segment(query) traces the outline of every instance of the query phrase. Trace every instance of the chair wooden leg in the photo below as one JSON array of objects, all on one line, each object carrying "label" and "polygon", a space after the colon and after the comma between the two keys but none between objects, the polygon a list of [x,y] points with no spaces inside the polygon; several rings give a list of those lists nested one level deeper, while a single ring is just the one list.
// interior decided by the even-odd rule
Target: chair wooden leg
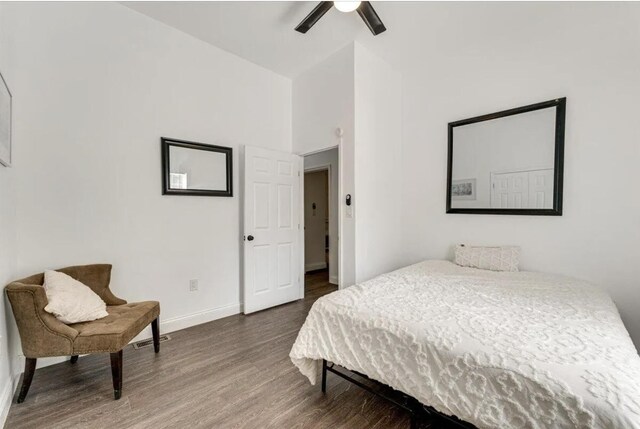
[{"label": "chair wooden leg", "polygon": [[115,400],[121,399],[122,387],[122,379],[123,357],[123,351],[121,350],[118,352],[110,354],[111,363],[111,367],[113,382],[114,396]]},{"label": "chair wooden leg", "polygon": [[327,361],[323,359],[322,366],[322,375],[321,386],[321,390],[323,394],[326,393],[326,389],[327,369]]},{"label": "chair wooden leg", "polygon": [[26,358],[25,364],[25,368],[20,392],[18,397],[17,402],[20,403],[24,402],[30,387],[35,372],[37,359],[35,358]]},{"label": "chair wooden leg", "polygon": [[159,325],[158,318],[154,319],[151,323],[153,338],[154,349],[155,353],[159,353],[160,348],[159,333]]},{"label": "chair wooden leg", "polygon": [[75,364],[78,360],[78,355],[72,355],[70,361],[71,364]]}]

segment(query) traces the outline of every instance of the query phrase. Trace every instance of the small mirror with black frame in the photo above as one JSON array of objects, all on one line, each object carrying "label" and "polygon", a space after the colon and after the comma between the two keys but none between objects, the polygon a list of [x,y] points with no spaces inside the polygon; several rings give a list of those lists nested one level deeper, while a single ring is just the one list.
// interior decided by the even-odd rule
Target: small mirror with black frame
[{"label": "small mirror with black frame", "polygon": [[448,146],[447,213],[537,215],[562,215],[562,193],[566,97],[553,100],[448,123]]},{"label": "small mirror with black frame", "polygon": [[163,195],[232,196],[232,148],[173,139],[163,137],[161,140],[163,180]]}]

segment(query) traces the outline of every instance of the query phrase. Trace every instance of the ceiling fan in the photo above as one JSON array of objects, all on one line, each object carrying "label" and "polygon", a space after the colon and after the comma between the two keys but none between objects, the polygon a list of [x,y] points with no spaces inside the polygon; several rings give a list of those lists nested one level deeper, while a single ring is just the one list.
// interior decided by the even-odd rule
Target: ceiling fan
[{"label": "ceiling fan", "polygon": [[346,13],[356,11],[373,34],[377,35],[387,30],[380,18],[372,6],[369,1],[321,1],[304,19],[295,29],[297,31],[301,33],[306,33],[323,16],[334,6],[340,11]]}]

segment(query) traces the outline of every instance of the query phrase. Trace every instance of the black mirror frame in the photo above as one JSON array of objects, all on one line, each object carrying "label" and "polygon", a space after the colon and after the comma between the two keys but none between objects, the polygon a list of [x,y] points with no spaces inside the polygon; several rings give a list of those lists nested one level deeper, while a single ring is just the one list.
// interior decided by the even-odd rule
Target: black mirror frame
[{"label": "black mirror frame", "polygon": [[[232,148],[187,141],[163,137],[161,137],[162,168],[163,183],[162,194],[165,195],[211,196],[233,197],[232,187],[233,169]],[[222,153],[226,155],[226,190],[176,189],[171,189],[169,177],[170,169],[170,155],[169,151],[171,146]]]},{"label": "black mirror frame", "polygon": [[[475,214],[516,215],[557,216],[562,216],[563,189],[564,146],[566,107],[566,97],[552,100],[489,114],[448,123],[448,156],[447,179],[446,213]],[[487,208],[452,208],[451,201],[453,150],[453,131],[455,127],[524,113],[556,106],[554,173],[553,209],[509,209]]]}]

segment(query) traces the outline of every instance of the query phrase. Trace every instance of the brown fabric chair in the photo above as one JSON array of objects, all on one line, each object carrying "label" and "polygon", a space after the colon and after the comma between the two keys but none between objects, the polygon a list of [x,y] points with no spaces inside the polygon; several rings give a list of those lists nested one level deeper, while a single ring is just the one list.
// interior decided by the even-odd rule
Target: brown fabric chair
[{"label": "brown fabric chair", "polygon": [[74,266],[56,270],[66,274],[88,286],[105,301],[109,315],[99,320],[67,325],[59,321],[51,314],[43,311],[48,302],[43,286],[44,274],[40,273],[11,283],[5,288],[10,301],[20,334],[23,352],[26,358],[25,369],[21,388],[17,402],[23,402],[28,392],[35,370],[37,358],[61,356],[71,356],[71,364],[76,363],[80,354],[101,353],[110,353],[115,400],[121,398],[122,384],[122,349],[150,323],[152,328],[155,354],[159,352],[159,338],[158,319],[160,311],[159,303],[155,301],[129,303],[115,296],[109,288],[112,266],[108,264],[94,264],[96,265]]}]

